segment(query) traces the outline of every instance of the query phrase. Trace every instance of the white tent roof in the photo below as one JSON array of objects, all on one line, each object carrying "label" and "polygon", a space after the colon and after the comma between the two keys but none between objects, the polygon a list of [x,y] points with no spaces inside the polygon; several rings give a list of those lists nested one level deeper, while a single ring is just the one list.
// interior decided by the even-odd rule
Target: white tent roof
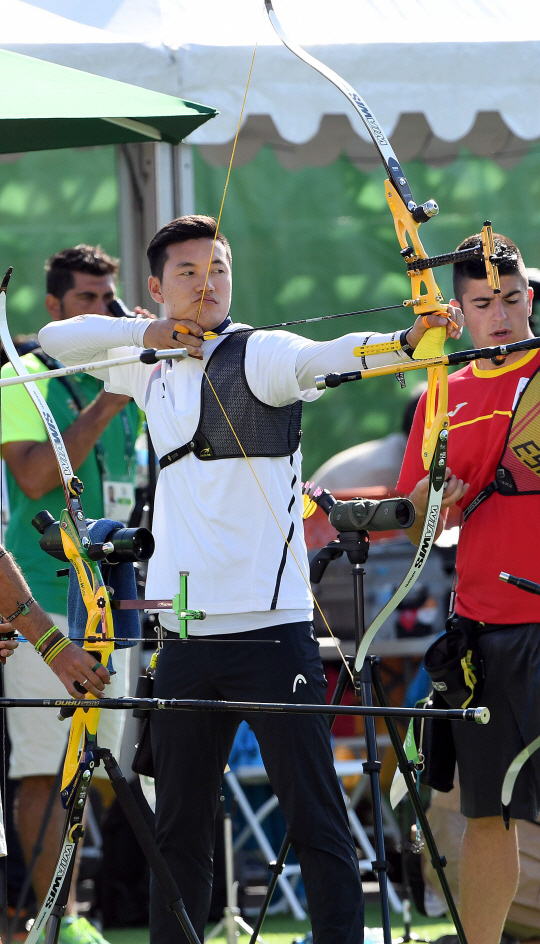
[{"label": "white tent roof", "polygon": [[[227,163],[238,119],[255,41],[259,42],[237,155],[238,163],[251,159],[262,145],[271,142],[281,163],[291,169],[307,164],[325,165],[344,151],[363,168],[379,162],[363,124],[344,97],[332,85],[294,57],[275,36],[258,0],[98,0],[34,0],[34,4],[13,0],[2,0],[3,26],[0,46],[215,106],[221,114],[197,130],[189,140],[202,146],[205,158],[219,164]],[[519,159],[529,142],[540,139],[540,18],[536,0],[399,0],[275,0],[275,8],[286,31],[318,58],[336,70],[367,100],[402,161],[418,156],[436,164],[453,159],[463,144],[474,152],[509,162]],[[58,29],[54,40],[43,20],[54,15]],[[37,29],[30,25],[29,14],[36,17]]]},{"label": "white tent roof", "polygon": [[22,0],[1,0],[0,7],[2,18],[1,40],[4,47],[22,42],[40,44],[70,44],[123,42],[124,38],[120,33],[116,35],[105,30],[71,20]]}]

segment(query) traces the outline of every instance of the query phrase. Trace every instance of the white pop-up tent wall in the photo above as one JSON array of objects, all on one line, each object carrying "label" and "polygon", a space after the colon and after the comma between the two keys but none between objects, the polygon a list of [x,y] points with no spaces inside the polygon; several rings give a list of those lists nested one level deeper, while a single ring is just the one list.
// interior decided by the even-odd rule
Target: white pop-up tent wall
[{"label": "white pop-up tent wall", "polygon": [[[186,140],[199,146],[204,160],[217,166],[228,165],[255,42],[258,46],[235,159],[236,166],[252,160],[263,145],[273,146],[278,161],[287,169],[330,164],[343,152],[363,171],[378,166],[379,158],[362,122],[340,91],[291,54],[273,33],[261,0],[92,0],[33,0],[3,0],[0,47],[214,106],[220,113]],[[454,160],[463,145],[473,153],[508,165],[517,162],[540,136],[540,19],[536,0],[396,0],[274,0],[277,13],[287,33],[356,88],[372,108],[402,162],[416,158],[438,165]],[[195,210],[190,145],[126,145],[119,152],[121,250],[127,302],[134,305],[143,296],[146,277],[144,246],[155,229],[174,216]]]},{"label": "white pop-up tent wall", "polygon": [[[240,164],[251,159],[263,144],[272,144],[281,163],[287,168],[330,163],[343,151],[366,170],[377,161],[363,124],[339,92],[285,49],[274,34],[260,0],[106,0],[36,0],[34,4],[3,0],[2,46],[196,101],[210,102],[221,114],[192,135],[190,141],[203,147],[203,157],[215,164],[228,163],[255,41],[259,42],[237,157]],[[402,160],[418,157],[437,164],[454,158],[463,144],[476,154],[505,162],[518,160],[530,142],[540,139],[540,19],[536,0],[385,0],[276,0],[276,11],[288,34],[345,78],[367,100]],[[45,29],[43,18],[55,15],[56,26]]]}]

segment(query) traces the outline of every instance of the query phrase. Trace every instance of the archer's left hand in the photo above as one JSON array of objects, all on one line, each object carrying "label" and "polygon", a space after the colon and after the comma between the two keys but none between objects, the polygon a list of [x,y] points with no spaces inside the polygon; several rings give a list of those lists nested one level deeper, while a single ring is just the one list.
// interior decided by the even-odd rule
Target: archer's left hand
[{"label": "archer's left hand", "polygon": [[[460,308],[448,306],[448,312],[449,318],[435,315],[429,315],[425,316],[429,327],[446,327],[446,337],[449,338],[459,339],[462,335],[464,323],[464,317]],[[407,335],[407,342],[412,348],[416,347],[428,328],[423,320],[423,316],[419,316],[410,330]],[[457,328],[452,325],[450,318],[457,326]]]}]

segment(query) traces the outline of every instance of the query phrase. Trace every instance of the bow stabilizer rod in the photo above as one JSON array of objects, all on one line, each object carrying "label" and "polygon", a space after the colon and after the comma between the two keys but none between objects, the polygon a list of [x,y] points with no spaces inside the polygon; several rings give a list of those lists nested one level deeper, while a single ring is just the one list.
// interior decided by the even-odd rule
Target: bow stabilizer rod
[{"label": "bow stabilizer rod", "polygon": [[439,366],[456,366],[480,359],[491,359],[495,357],[506,357],[513,353],[532,350],[540,348],[540,337],[526,339],[506,345],[500,345],[455,352],[430,359],[413,361],[409,364],[391,365],[378,368],[370,368],[366,370],[350,371],[341,373],[333,372],[326,375],[319,375],[315,377],[315,383],[318,390],[337,387],[344,383],[380,376]]},{"label": "bow stabilizer rod", "polygon": [[[442,718],[455,721],[463,721],[483,725],[488,724],[490,716],[487,708],[481,707],[462,709],[433,709],[365,706],[361,705],[298,704],[284,703],[249,702],[193,699],[170,699],[130,697],[112,698],[102,697],[91,702],[85,701],[81,703],[89,714],[96,710],[171,710],[188,711],[291,714],[351,715],[406,718],[416,717],[423,718]],[[3,697],[0,701],[0,708],[32,707],[39,708],[71,708],[79,706],[80,699],[9,698]]]}]

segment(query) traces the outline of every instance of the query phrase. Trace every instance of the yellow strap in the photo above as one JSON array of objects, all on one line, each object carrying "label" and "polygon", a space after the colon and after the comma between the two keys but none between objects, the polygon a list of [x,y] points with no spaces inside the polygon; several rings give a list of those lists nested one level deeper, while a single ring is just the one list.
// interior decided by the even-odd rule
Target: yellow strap
[{"label": "yellow strap", "polygon": [[467,700],[462,704],[461,708],[466,708],[472,699],[477,680],[472,663],[472,650],[468,650],[466,656],[461,659],[461,664],[463,669],[465,684],[471,691],[471,693]]}]

